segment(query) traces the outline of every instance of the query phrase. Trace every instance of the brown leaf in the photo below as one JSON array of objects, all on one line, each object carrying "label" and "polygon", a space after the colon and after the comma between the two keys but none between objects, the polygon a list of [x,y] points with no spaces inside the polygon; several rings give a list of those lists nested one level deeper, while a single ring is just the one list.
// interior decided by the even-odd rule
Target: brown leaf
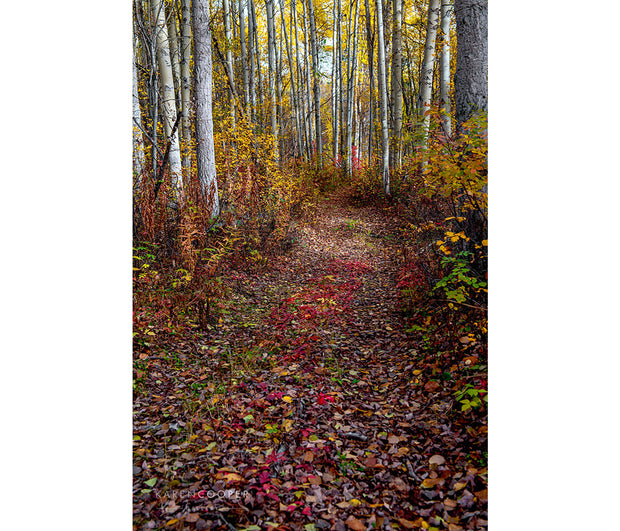
[{"label": "brown leaf", "polygon": [[424,389],[428,392],[432,392],[437,390],[440,386],[441,385],[437,382],[433,381],[430,381],[425,384]]},{"label": "brown leaf", "polygon": [[197,522],[197,521],[200,517],[201,516],[197,513],[190,513],[184,517],[184,521],[186,522],[193,523]]},{"label": "brown leaf", "polygon": [[437,466],[442,465],[445,463],[445,459],[443,456],[439,455],[433,455],[429,460],[430,465],[435,465]]},{"label": "brown leaf", "polygon": [[349,528],[355,531],[364,531],[366,530],[366,526],[359,520],[353,516],[352,515],[347,518],[348,519],[344,522]]},{"label": "brown leaf", "polygon": [[306,462],[312,462],[314,459],[314,453],[311,451],[309,450],[305,452],[303,458]]},{"label": "brown leaf", "polygon": [[483,501],[487,501],[488,499],[488,489],[484,489],[479,491],[474,492],[474,493],[478,498],[479,499]]},{"label": "brown leaf", "polygon": [[442,480],[442,478],[426,478],[422,483],[422,487],[425,488],[432,488],[439,484]]},{"label": "brown leaf", "polygon": [[412,529],[417,526],[416,525],[414,522],[403,518],[398,518],[398,522],[406,528],[408,529]]}]

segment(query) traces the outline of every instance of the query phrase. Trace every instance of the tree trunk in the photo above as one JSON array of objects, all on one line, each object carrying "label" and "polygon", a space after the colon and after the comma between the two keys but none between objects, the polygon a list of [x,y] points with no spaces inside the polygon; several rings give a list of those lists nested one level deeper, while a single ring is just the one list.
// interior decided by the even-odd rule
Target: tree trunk
[{"label": "tree trunk", "polygon": [[[153,14],[153,18],[156,22],[155,28],[157,48],[157,57],[159,69],[164,128],[167,139],[170,143],[169,163],[172,186],[176,193],[180,194],[182,190],[182,168],[180,154],[178,130],[173,132],[177,112],[175,101],[174,83],[171,62],[163,0],[151,0],[151,6]],[[173,203],[177,201],[173,198]]]},{"label": "tree trunk", "polygon": [[183,169],[188,177],[190,172],[191,162],[190,148],[192,137],[190,112],[191,114],[191,77],[190,68],[191,46],[191,16],[189,0],[182,0],[181,7],[181,17],[182,19],[181,32],[181,109],[183,114],[182,123],[182,135],[184,143],[183,162]]},{"label": "tree trunk", "polygon": [[238,10],[239,18],[239,25],[241,56],[242,77],[243,83],[244,101],[246,109],[249,109],[250,101],[249,82],[248,61],[248,57],[246,45],[245,12],[244,7],[241,5],[243,0],[239,0],[239,6]]},{"label": "tree trunk", "polygon": [[455,76],[455,118],[459,126],[466,121],[477,111],[487,112],[488,87],[487,80],[488,44],[487,40],[488,26],[487,0],[454,0],[454,10],[456,19],[457,37],[457,62]]},{"label": "tree trunk", "polygon": [[296,136],[295,134],[295,156],[299,155],[302,146],[300,120],[299,110],[294,72],[294,64],[292,54],[291,44],[288,38],[284,14],[285,12],[283,0],[280,0],[280,7],[282,15],[281,21],[289,67],[291,90],[291,107],[294,115]]},{"label": "tree trunk", "polygon": [[348,175],[352,177],[352,167],[353,155],[352,151],[353,137],[354,92],[355,75],[357,64],[357,46],[358,26],[359,10],[357,0],[355,3],[355,14],[353,20],[353,30],[349,32],[349,50],[347,62],[350,63],[347,78],[347,100],[346,123],[347,144],[346,147],[346,170]]},{"label": "tree trunk", "polygon": [[[134,53],[134,59],[132,63],[132,90],[133,93],[132,98],[133,107],[132,111],[133,123],[133,170],[137,177],[138,184],[141,180],[141,175],[143,171],[145,163],[143,135],[141,130],[142,124],[141,113],[138,90],[138,85],[135,52]],[[136,45],[133,50],[137,49]]]},{"label": "tree trunk", "polygon": [[216,175],[212,109],[212,69],[211,46],[211,33],[209,25],[209,0],[192,0],[192,23],[194,35],[194,63],[196,106],[195,119],[197,170],[202,195],[208,202],[211,208],[210,217],[217,217],[219,213],[219,199]]},{"label": "tree trunk", "polygon": [[441,0],[441,21],[442,43],[442,48],[440,64],[440,88],[441,110],[441,121],[443,130],[445,135],[451,136],[451,113],[450,90],[450,35],[451,9],[450,0]]},{"label": "tree trunk", "polygon": [[274,14],[273,0],[266,0],[267,25],[268,41],[268,55],[269,77],[269,93],[271,104],[271,114],[270,112],[272,134],[275,140],[276,158],[278,160],[278,135],[277,112],[276,77],[276,52]]},{"label": "tree trunk", "polygon": [[402,116],[403,93],[402,82],[402,16],[403,0],[393,0],[393,19],[392,52],[391,81],[392,127],[392,148],[390,152],[392,157],[391,163],[392,167],[401,165]]},{"label": "tree trunk", "polygon": [[317,160],[318,167],[322,169],[322,132],[321,119],[320,96],[320,78],[317,43],[316,38],[315,17],[313,4],[313,0],[308,0],[308,15],[310,26],[311,54],[312,58],[313,83],[314,105]]},{"label": "tree trunk", "polygon": [[371,164],[372,158],[372,138],[374,130],[374,107],[375,109],[374,100],[375,87],[374,72],[374,34],[371,27],[371,11],[369,5],[369,0],[365,0],[366,25],[368,57],[368,63],[370,83],[369,114],[368,123],[369,132],[368,137],[368,163]]},{"label": "tree trunk", "polygon": [[427,111],[430,109],[433,84],[433,77],[435,53],[435,46],[439,15],[439,4],[440,0],[430,0],[428,11],[427,28],[425,42],[424,58],[420,83],[420,118],[421,128],[419,146],[422,148],[426,146],[427,139],[430,122],[430,116]]},{"label": "tree trunk", "polygon": [[174,4],[169,7],[167,15],[167,23],[169,39],[169,44],[173,75],[177,107],[180,111],[182,109],[181,102],[180,88],[181,86],[180,65],[179,42],[177,27],[176,9]]},{"label": "tree trunk", "polygon": [[386,78],[386,65],[383,18],[383,9],[382,0],[376,0],[378,39],[378,68],[381,116],[382,146],[383,152],[382,181],[384,192],[388,197],[390,194],[389,138],[388,123],[388,102]]},{"label": "tree trunk", "polygon": [[230,111],[233,128],[234,130],[236,122],[235,103],[235,93],[234,70],[232,51],[232,46],[233,40],[231,20],[230,5],[229,0],[223,0],[223,13],[225,30],[226,46],[226,67],[228,71],[228,75],[230,82],[228,89],[230,104]]}]

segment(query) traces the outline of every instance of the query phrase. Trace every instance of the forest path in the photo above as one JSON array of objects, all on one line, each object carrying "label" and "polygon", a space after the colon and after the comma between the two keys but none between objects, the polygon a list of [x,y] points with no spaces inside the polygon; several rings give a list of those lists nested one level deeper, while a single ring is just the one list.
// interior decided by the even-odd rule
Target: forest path
[{"label": "forest path", "polygon": [[398,222],[387,209],[353,207],[343,191],[320,202],[311,218],[298,225],[292,250],[271,260],[267,268],[253,272],[235,271],[226,278],[233,294],[214,330],[195,345],[180,345],[158,356],[151,356],[147,392],[136,400],[134,483],[136,529],[268,529],[312,531],[318,529],[486,529],[486,470],[475,470],[467,456],[466,429],[450,420],[451,397],[439,381],[433,381],[428,357],[403,329],[396,284],[399,263]]}]

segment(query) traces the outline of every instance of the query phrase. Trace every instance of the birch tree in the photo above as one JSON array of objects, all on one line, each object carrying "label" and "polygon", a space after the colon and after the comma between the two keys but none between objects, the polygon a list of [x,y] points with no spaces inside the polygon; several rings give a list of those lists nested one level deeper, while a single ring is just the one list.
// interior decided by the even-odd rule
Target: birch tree
[{"label": "birch tree", "polygon": [[191,79],[190,68],[191,46],[191,13],[189,4],[190,0],[181,0],[181,48],[180,52],[181,58],[180,68],[181,78],[181,110],[183,114],[182,121],[182,134],[185,146],[182,163],[185,173],[189,175],[191,163],[190,146],[192,137],[190,116],[191,106]]},{"label": "birch tree", "polygon": [[241,59],[242,76],[244,99],[246,109],[248,109],[250,104],[249,81],[248,56],[246,45],[245,10],[241,0],[239,0],[238,14],[239,16],[239,33],[240,37]]},{"label": "birch tree", "polygon": [[226,46],[226,67],[228,71],[228,76],[230,81],[228,89],[230,104],[230,111],[233,127],[234,129],[236,123],[235,104],[235,93],[234,70],[232,51],[232,44],[233,38],[231,22],[231,16],[229,0],[223,0],[223,13],[225,30]]},{"label": "birch tree", "polygon": [[383,9],[382,0],[376,0],[376,12],[378,43],[378,68],[381,120],[382,144],[383,155],[382,176],[382,181],[384,193],[388,196],[390,195],[390,175],[389,156],[390,150],[389,141],[388,118],[388,101],[386,77],[386,65],[384,35],[383,14]]},{"label": "birch tree", "polygon": [[374,100],[375,85],[374,74],[374,33],[371,26],[371,12],[369,4],[369,0],[365,0],[366,30],[367,44],[368,62],[370,85],[369,112],[368,155],[368,162],[371,163],[372,159],[372,140],[374,129],[374,107],[375,109]]},{"label": "birch tree", "polygon": [[402,79],[402,14],[403,0],[393,0],[393,14],[392,47],[391,84],[391,106],[392,110],[391,114],[392,120],[391,126],[392,138],[392,148],[390,152],[392,156],[391,162],[392,166],[399,166],[401,162],[402,115],[403,96]]},{"label": "birch tree", "polygon": [[211,46],[211,32],[209,26],[209,0],[192,0],[192,23],[194,39],[195,112],[196,152],[198,178],[203,197],[209,200],[211,208],[210,217],[217,217],[219,213],[219,199],[216,175],[212,109],[212,69]]},{"label": "birch tree", "polygon": [[[134,51],[134,57],[132,73],[132,100],[133,134],[133,168],[134,172],[138,177],[138,182],[143,171],[145,163],[144,149],[144,145],[142,133],[142,123],[138,89],[137,71]],[[134,43],[134,50],[138,49],[136,43]]]},{"label": "birch tree", "polygon": [[457,42],[457,60],[455,76],[455,118],[459,126],[468,119],[477,111],[487,111],[488,87],[487,79],[488,71],[488,44],[487,40],[488,26],[487,0],[454,0],[454,11],[456,20]]},{"label": "birch tree", "polygon": [[433,76],[435,56],[435,47],[439,16],[439,4],[440,0],[430,0],[429,3],[424,53],[420,83],[420,93],[419,102],[421,131],[419,145],[423,148],[426,144],[430,122],[430,115],[426,112],[430,109],[433,84]]},{"label": "birch tree", "polygon": [[[346,163],[347,175],[352,176],[352,154],[353,132],[354,91],[357,63],[357,42],[359,10],[357,1],[351,3],[351,9],[355,8],[355,14],[353,18],[353,30],[349,29],[349,36],[348,55],[347,62],[350,63],[347,75],[347,100],[346,123],[347,144],[346,147]],[[349,26],[350,28],[351,19],[350,15]]]},{"label": "birch tree", "polygon": [[452,9],[450,0],[441,0],[441,22],[442,44],[440,64],[440,89],[441,111],[441,120],[443,131],[447,136],[451,136],[451,112],[450,89],[450,29]]},{"label": "birch tree", "polygon": [[151,5],[155,27],[156,52],[159,69],[159,75],[164,127],[167,140],[170,144],[169,161],[172,186],[180,194],[182,190],[182,168],[180,154],[178,131],[172,131],[176,122],[177,112],[175,101],[174,83],[169,46],[165,12],[163,0],[151,0]]},{"label": "birch tree", "polygon": [[271,103],[271,126],[272,134],[275,138],[276,154],[276,158],[279,158],[278,149],[278,135],[277,112],[276,77],[276,51],[274,15],[274,7],[273,0],[266,0],[267,25],[268,39],[268,55],[269,77],[269,92]]},{"label": "birch tree", "polygon": [[322,169],[322,134],[320,100],[320,78],[317,43],[316,36],[315,18],[313,0],[307,0],[308,4],[308,14],[310,29],[311,52],[312,62],[313,83],[314,105],[315,125],[317,160],[318,167]]}]

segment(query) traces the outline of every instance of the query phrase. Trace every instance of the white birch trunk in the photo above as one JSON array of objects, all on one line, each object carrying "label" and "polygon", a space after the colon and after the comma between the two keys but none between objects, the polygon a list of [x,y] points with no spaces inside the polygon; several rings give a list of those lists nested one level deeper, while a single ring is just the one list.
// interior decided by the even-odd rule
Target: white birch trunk
[{"label": "white birch trunk", "polygon": [[211,45],[211,32],[209,26],[209,0],[192,0],[192,24],[194,35],[195,106],[196,153],[198,177],[203,197],[209,201],[211,209],[210,214],[212,218],[219,216],[219,199],[216,175],[212,109],[212,68]]},{"label": "white birch trunk", "polygon": [[239,0],[239,7],[238,11],[239,15],[240,39],[242,71],[242,77],[245,106],[248,110],[250,102],[249,83],[248,58],[246,44],[245,14],[245,10],[242,4],[242,0]]},{"label": "white birch trunk", "polygon": [[267,25],[268,39],[268,55],[269,77],[269,93],[271,104],[271,114],[270,114],[272,134],[275,140],[276,158],[279,159],[278,146],[277,104],[276,83],[276,52],[275,33],[273,0],[266,0]]},{"label": "white birch trunk", "polygon": [[141,128],[142,125],[141,114],[138,91],[137,70],[134,56],[133,67],[133,75],[132,84],[133,94],[132,98],[133,138],[133,169],[139,184],[141,181],[141,177],[144,167],[145,161],[143,135]]},{"label": "white birch trunk", "polygon": [[319,168],[323,167],[322,156],[322,132],[321,119],[320,96],[320,78],[318,54],[318,50],[316,38],[315,17],[314,13],[313,0],[308,0],[308,16],[310,24],[311,54],[312,58],[313,80],[315,123],[316,144],[317,154],[317,160]]},{"label": "white birch trunk", "polygon": [[180,66],[181,74],[181,109],[183,114],[182,121],[182,134],[185,147],[183,154],[182,164],[185,172],[188,178],[191,165],[190,147],[192,138],[191,125],[191,77],[190,68],[191,46],[191,13],[189,4],[190,0],[182,0],[181,7],[181,16],[182,20],[181,31],[181,62]]},{"label": "white birch trunk", "polygon": [[230,7],[229,0],[223,0],[223,10],[226,44],[226,62],[230,80],[230,85],[228,88],[230,103],[230,111],[233,127],[234,130],[236,124],[235,101],[235,95],[234,68],[232,52],[232,43],[233,39],[231,21]]},{"label": "white birch trunk", "polygon": [[382,0],[376,0],[378,43],[378,71],[380,99],[382,141],[383,157],[382,180],[384,192],[388,197],[390,194],[389,140],[388,121],[388,102],[386,76],[386,66],[385,49],[383,29],[383,11]]},{"label": "white birch trunk", "polygon": [[392,131],[393,149],[391,149],[392,159],[392,166],[400,166],[401,162],[402,118],[403,92],[402,81],[402,14],[403,0],[393,0],[393,20],[392,53],[391,82],[392,124]]},{"label": "white birch trunk", "polygon": [[166,18],[169,38],[169,44],[173,75],[177,105],[177,108],[181,109],[181,99],[180,92],[181,82],[180,65],[179,42],[175,9],[174,5],[170,6],[170,7]]},{"label": "white birch trunk", "polygon": [[435,46],[439,16],[439,4],[440,0],[430,0],[429,3],[424,55],[420,84],[420,114],[422,131],[420,137],[420,147],[424,148],[426,146],[428,133],[430,122],[430,115],[426,112],[430,109],[432,93],[435,52]]},{"label": "white birch trunk", "polygon": [[442,49],[440,63],[440,88],[441,110],[441,121],[444,132],[447,136],[451,136],[451,112],[450,89],[450,27],[452,10],[450,0],[441,0],[441,21],[442,43]]},{"label": "white birch trunk", "polygon": [[164,128],[166,137],[171,144],[169,155],[169,165],[173,189],[180,195],[182,191],[182,168],[180,154],[178,131],[172,132],[176,119],[177,112],[175,101],[174,83],[168,41],[168,37],[163,0],[151,0],[151,5],[156,26],[155,26],[157,49],[157,55],[160,77],[160,83]]},{"label": "white birch trunk", "polygon": [[356,75],[357,59],[357,47],[358,27],[359,9],[358,2],[355,2],[355,13],[353,21],[352,41],[349,45],[349,52],[350,62],[347,83],[347,114],[346,118],[347,122],[346,126],[347,138],[346,153],[347,159],[346,166],[348,175],[352,176],[352,155],[353,133],[354,96],[354,87]]}]

